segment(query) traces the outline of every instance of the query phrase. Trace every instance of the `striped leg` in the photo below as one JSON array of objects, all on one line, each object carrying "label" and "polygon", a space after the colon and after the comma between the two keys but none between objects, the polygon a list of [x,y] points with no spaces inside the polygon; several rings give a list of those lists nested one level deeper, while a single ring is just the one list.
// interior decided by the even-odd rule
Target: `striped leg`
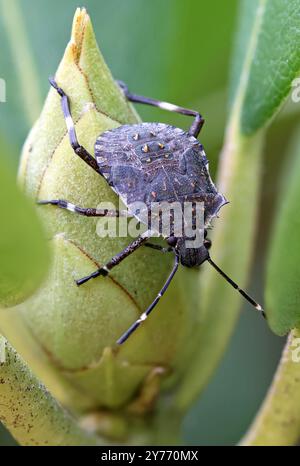
[{"label": "striped leg", "polygon": [[54,205],[60,208],[65,209],[71,212],[88,217],[121,217],[119,216],[126,217],[130,217],[130,215],[125,209],[124,211],[104,209],[88,208],[84,208],[75,205],[65,200],[59,199],[57,200],[43,200],[36,202],[40,205]]},{"label": "striped leg", "polygon": [[109,272],[123,260],[130,255],[140,247],[149,237],[149,232],[145,232],[145,233],[137,238],[132,242],[124,249],[119,253],[112,258],[108,263],[91,274],[76,281],[77,285],[79,286],[93,278],[100,276],[107,276]]},{"label": "striped leg", "polygon": [[164,253],[173,252],[174,250],[174,248],[170,246],[168,247],[163,247],[160,245],[152,243],[145,243],[144,246],[152,249],[157,250]]},{"label": "striped leg", "polygon": [[158,107],[162,109],[182,114],[188,116],[192,116],[195,118],[189,130],[189,134],[195,137],[197,137],[205,121],[201,115],[196,111],[185,108],[166,102],[130,93],[125,83],[121,81],[117,81],[118,84],[124,93],[124,94],[129,101]]},{"label": "striped leg", "polygon": [[175,252],[175,260],[173,268],[171,272],[164,285],[153,302],[147,309],[129,328],[117,341],[119,345],[123,344],[136,329],[144,322],[155,307],[169,286],[178,268],[179,264],[179,255]]},{"label": "striped leg", "polygon": [[86,163],[98,173],[99,173],[98,165],[96,161],[88,151],[82,146],[78,142],[76,134],[75,127],[71,114],[70,110],[69,99],[65,93],[57,84],[54,78],[50,77],[49,81],[51,85],[58,93],[61,97],[61,102],[62,108],[68,131],[71,146],[76,154]]}]

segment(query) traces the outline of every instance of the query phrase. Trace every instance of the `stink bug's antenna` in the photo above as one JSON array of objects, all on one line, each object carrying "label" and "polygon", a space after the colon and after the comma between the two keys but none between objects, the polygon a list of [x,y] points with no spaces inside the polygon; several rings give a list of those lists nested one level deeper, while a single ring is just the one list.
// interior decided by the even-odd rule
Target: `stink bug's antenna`
[{"label": "stink bug's antenna", "polygon": [[262,315],[265,319],[265,313],[261,305],[259,304],[250,296],[233,281],[224,271],[219,268],[217,264],[213,262],[213,261],[209,256],[207,260],[222,277],[234,288],[253,306],[254,306],[257,311],[261,312]]}]

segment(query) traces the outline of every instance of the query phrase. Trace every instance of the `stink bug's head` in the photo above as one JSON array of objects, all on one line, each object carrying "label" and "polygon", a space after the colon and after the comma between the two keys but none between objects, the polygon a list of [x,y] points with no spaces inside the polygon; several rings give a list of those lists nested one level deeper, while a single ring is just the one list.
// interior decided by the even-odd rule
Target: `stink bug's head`
[{"label": "stink bug's head", "polygon": [[193,247],[193,241],[195,241],[195,237],[191,238],[188,238],[184,236],[180,238],[176,238],[172,236],[167,239],[168,244],[173,248],[179,259],[182,265],[190,268],[199,266],[206,261],[234,288],[265,317],[265,314],[261,306],[249,295],[234,282],[210,257],[209,250],[211,246],[211,241],[207,237],[207,231],[205,228],[204,233],[204,238],[202,244],[197,247]]},{"label": "stink bug's head", "polygon": [[182,265],[188,267],[195,267],[199,266],[209,258],[208,250],[210,249],[211,245],[211,241],[207,237],[207,231],[205,228],[202,232],[203,236],[195,235],[191,237],[184,236],[180,238],[176,238],[173,236],[169,237],[167,241],[170,246],[175,247],[177,251]]},{"label": "stink bug's head", "polygon": [[205,240],[200,247],[188,247],[189,245],[190,239],[186,238],[187,237],[182,237],[177,240],[176,249],[178,250],[180,261],[183,266],[190,267],[200,266],[204,262],[208,259],[209,255],[208,251]]}]

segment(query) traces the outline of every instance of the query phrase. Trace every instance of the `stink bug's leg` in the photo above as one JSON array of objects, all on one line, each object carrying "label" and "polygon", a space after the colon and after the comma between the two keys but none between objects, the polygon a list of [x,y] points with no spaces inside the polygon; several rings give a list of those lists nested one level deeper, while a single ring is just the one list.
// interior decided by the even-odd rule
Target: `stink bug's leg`
[{"label": "stink bug's leg", "polygon": [[118,84],[124,93],[124,94],[129,101],[153,106],[166,110],[182,114],[188,116],[192,116],[195,118],[189,130],[189,134],[195,137],[197,137],[205,121],[201,115],[196,111],[185,108],[166,102],[130,93],[126,85],[121,81],[117,81]]},{"label": "stink bug's leg", "polygon": [[235,289],[253,306],[254,306],[257,311],[261,312],[262,316],[266,318],[265,313],[261,305],[259,304],[249,295],[242,289],[215,263],[214,263],[210,257],[208,257],[207,261],[211,264],[220,275]]},{"label": "stink bug's leg", "polygon": [[150,248],[157,250],[164,253],[173,252],[174,250],[174,248],[170,246],[168,247],[163,247],[160,245],[152,243],[148,243],[148,242],[143,245]]},{"label": "stink bug's leg", "polygon": [[142,235],[137,238],[132,242],[128,246],[115,256],[107,263],[102,267],[97,270],[91,274],[78,280],[76,280],[76,284],[79,286],[93,278],[100,276],[107,276],[110,271],[122,261],[136,250],[148,239],[150,235],[148,231]]},{"label": "stink bug's leg", "polygon": [[178,268],[179,262],[179,255],[175,252],[175,260],[173,268],[171,272],[164,285],[153,302],[147,309],[128,329],[117,341],[119,345],[123,344],[136,329],[140,326],[142,322],[144,322],[155,307],[169,286]]},{"label": "stink bug's leg", "polygon": [[71,146],[76,154],[86,163],[92,168],[99,173],[99,169],[96,161],[88,151],[82,146],[78,142],[76,134],[75,127],[71,114],[70,110],[69,99],[65,93],[57,84],[54,78],[50,77],[49,81],[51,85],[58,93],[61,97],[61,104],[68,131]]},{"label": "stink bug's leg", "polygon": [[113,210],[105,209],[87,208],[83,208],[65,200],[59,199],[57,200],[41,200],[37,202],[40,205],[54,205],[62,209],[65,209],[71,212],[76,213],[83,216],[90,217],[117,217],[124,216],[128,217],[131,215],[126,211]]}]

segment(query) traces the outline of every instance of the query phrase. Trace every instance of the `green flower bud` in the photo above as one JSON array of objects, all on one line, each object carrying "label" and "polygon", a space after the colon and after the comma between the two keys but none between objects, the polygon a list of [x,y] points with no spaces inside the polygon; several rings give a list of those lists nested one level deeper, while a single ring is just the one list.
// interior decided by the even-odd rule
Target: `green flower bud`
[{"label": "green flower bud", "polygon": [[[182,304],[180,289],[175,283],[148,320],[121,346],[116,346],[115,341],[143,312],[159,291],[170,270],[172,258],[143,246],[113,270],[108,277],[92,280],[78,288],[74,281],[92,272],[125,247],[132,238],[100,238],[97,234],[97,224],[108,220],[83,217],[57,207],[44,205],[37,208],[47,230],[52,250],[52,266],[46,281],[30,299],[15,307],[2,323],[10,340],[56,397],[72,409],[90,409],[121,410],[129,415],[141,415],[153,410],[160,391],[174,385],[186,367],[188,359],[193,321]],[[51,87],[41,115],[25,143],[20,168],[20,181],[23,188],[34,200],[64,199],[84,207],[96,207],[102,201],[111,202],[118,208],[118,199],[105,180],[75,155],[70,145],[59,96]],[[122,124],[140,121],[114,81],[98,49],[89,17],[85,10],[78,10],[75,15],[71,39],[55,76],[58,83],[70,97],[71,109],[79,142],[93,155],[96,137],[104,131]],[[12,331],[11,315],[18,319],[18,326],[23,327],[17,335]],[[109,432],[106,413],[104,432]]]}]

